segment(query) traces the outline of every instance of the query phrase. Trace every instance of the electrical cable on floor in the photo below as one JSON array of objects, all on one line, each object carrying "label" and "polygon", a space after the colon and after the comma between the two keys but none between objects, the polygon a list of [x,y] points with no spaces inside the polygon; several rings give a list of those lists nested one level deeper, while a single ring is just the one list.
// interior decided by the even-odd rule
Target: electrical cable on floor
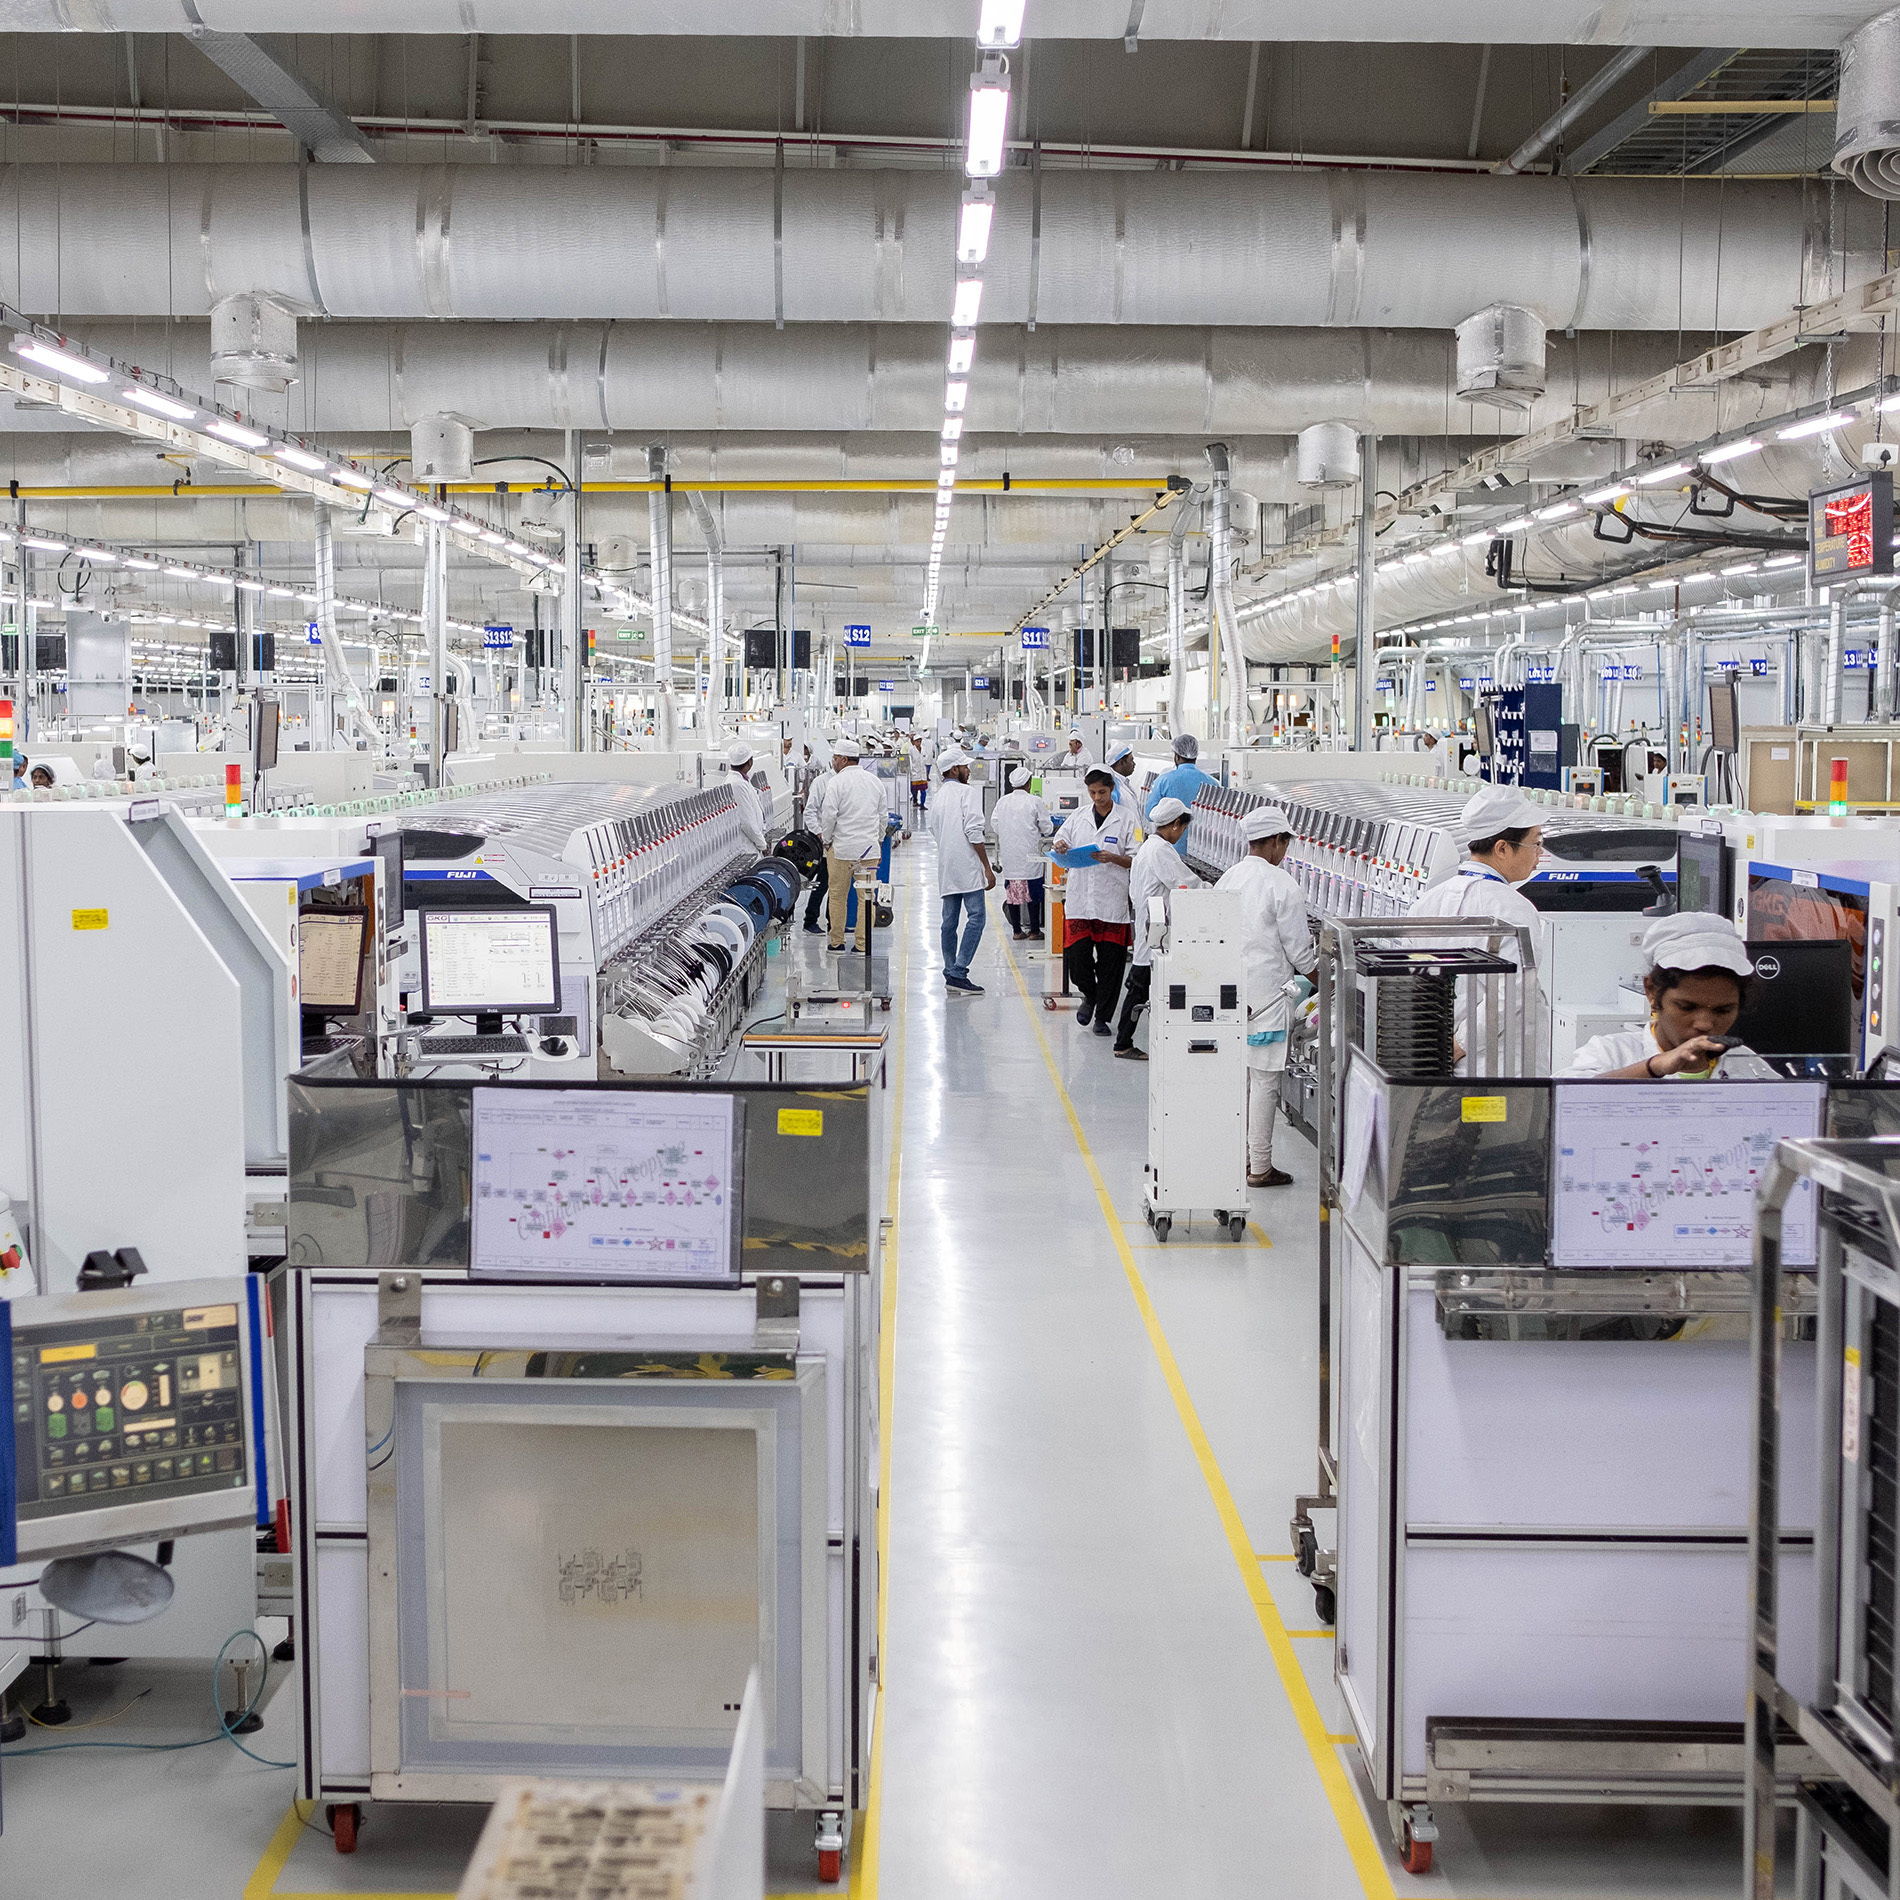
[{"label": "electrical cable on floor", "polygon": [[[110,1749],[143,1752],[179,1752],[207,1746],[221,1740],[227,1741],[247,1758],[271,1769],[295,1768],[296,1762],[279,1762],[254,1753],[232,1731],[233,1721],[240,1722],[253,1713],[268,1683],[269,1648],[254,1629],[245,1628],[226,1638],[214,1660],[210,1688],[212,1704],[219,1726],[217,1734],[174,1743],[103,1741],[42,1744],[30,1748],[0,1747],[0,1759],[12,1759],[85,1749]],[[232,1719],[218,1705],[218,1674],[232,1644],[248,1637],[263,1651],[264,1672],[256,1691]]]},{"label": "electrical cable on floor", "polygon": [[109,1715],[93,1719],[83,1723],[62,1725],[43,1722],[35,1715],[28,1713],[27,1720],[33,1725],[48,1729],[61,1728],[72,1730],[82,1730],[109,1724],[121,1718],[139,1701],[152,1692],[152,1687],[148,1686],[134,1694],[121,1708]]}]

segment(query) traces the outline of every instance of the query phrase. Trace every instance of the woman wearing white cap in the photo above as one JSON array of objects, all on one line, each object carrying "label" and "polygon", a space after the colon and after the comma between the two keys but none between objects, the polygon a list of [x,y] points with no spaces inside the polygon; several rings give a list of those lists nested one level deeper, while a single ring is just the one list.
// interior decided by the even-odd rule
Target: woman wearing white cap
[{"label": "woman wearing white cap", "polygon": [[1028,767],[1019,765],[1008,775],[1010,788],[997,803],[991,816],[998,847],[1000,876],[1005,880],[1006,898],[1003,908],[1015,941],[1041,936],[1043,928],[1045,861],[1042,855],[1043,842],[1053,835],[1054,824],[1042,799],[1027,789],[1032,775]]},{"label": "woman wearing white cap", "polygon": [[729,769],[728,778],[742,835],[753,850],[762,853],[767,849],[759,795],[749,778],[753,760],[753,746],[739,740],[729,747],[725,758]]},{"label": "woman wearing white cap", "polygon": [[1256,1188],[1291,1184],[1291,1175],[1273,1166],[1272,1151],[1292,1003],[1288,988],[1295,976],[1309,976],[1317,964],[1317,951],[1308,925],[1305,899],[1296,881],[1282,866],[1292,829],[1284,810],[1272,805],[1250,809],[1241,821],[1248,853],[1223,873],[1215,888],[1239,893],[1242,899],[1244,996],[1248,1027],[1248,1185]]},{"label": "woman wearing white cap", "polygon": [[[1542,853],[1539,810],[1516,787],[1494,786],[1477,793],[1463,808],[1455,833],[1470,855],[1447,879],[1426,892],[1410,909],[1412,918],[1469,918],[1522,926],[1537,933],[1541,922],[1539,911],[1514,888],[1535,873]],[[1457,1036],[1463,1042],[1464,1008],[1461,1001],[1457,1021]],[[1514,945],[1502,945],[1498,953],[1515,963]],[[1543,1016],[1535,995],[1531,1000],[1534,1024]]]},{"label": "woman wearing white cap", "polygon": [[1684,913],[1657,920],[1644,936],[1645,990],[1651,1011],[1648,1027],[1598,1036],[1580,1048],[1565,1075],[1572,1078],[1659,1080],[1675,1076],[1704,1080],[1714,1074],[1724,1053],[1753,1054],[1743,1046],[1725,1041],[1745,1000],[1754,971],[1739,933],[1725,918],[1707,913]]},{"label": "woman wearing white cap", "polygon": [[1199,887],[1203,881],[1187,866],[1178,849],[1178,841],[1185,836],[1192,817],[1183,801],[1170,797],[1156,801],[1147,814],[1152,833],[1136,854],[1130,875],[1130,896],[1134,933],[1129,972],[1113,1052],[1117,1058],[1146,1061],[1146,1054],[1134,1045],[1133,1037],[1141,1012],[1149,1002],[1152,977],[1151,900],[1160,898],[1167,916],[1174,889]]},{"label": "woman wearing white cap", "polygon": [[1129,882],[1135,831],[1132,808],[1115,803],[1113,774],[1105,767],[1093,766],[1084,774],[1090,802],[1069,816],[1055,836],[1055,849],[1065,853],[1089,849],[1092,860],[1070,867],[1064,892],[1064,967],[1069,984],[1083,997],[1077,1015],[1078,1028],[1095,1024],[1096,1033],[1106,1037],[1132,935]]}]

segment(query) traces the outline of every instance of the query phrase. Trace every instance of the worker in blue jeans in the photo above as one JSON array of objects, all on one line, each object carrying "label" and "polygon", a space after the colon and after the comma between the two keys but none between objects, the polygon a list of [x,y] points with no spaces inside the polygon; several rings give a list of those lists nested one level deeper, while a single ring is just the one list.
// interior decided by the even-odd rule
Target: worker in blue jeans
[{"label": "worker in blue jeans", "polygon": [[969,978],[969,970],[986,922],[985,897],[996,881],[984,839],[986,827],[980,795],[968,783],[969,757],[957,747],[946,747],[937,760],[940,781],[924,822],[937,845],[939,885],[942,902],[941,944],[947,995],[968,998],[983,995],[983,989]]}]

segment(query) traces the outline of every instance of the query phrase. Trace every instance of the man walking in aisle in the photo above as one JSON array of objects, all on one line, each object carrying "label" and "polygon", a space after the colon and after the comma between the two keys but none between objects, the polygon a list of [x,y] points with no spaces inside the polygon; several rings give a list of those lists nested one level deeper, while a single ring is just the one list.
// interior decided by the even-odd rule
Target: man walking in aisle
[{"label": "man walking in aisle", "polygon": [[[830,950],[842,950],[853,875],[861,861],[878,857],[885,829],[886,799],[882,782],[859,766],[861,749],[857,740],[846,737],[833,741],[833,775],[825,788],[819,831],[825,846]],[[867,949],[871,905],[861,894],[854,943],[859,952]]]},{"label": "man walking in aisle", "polygon": [[927,812],[926,827],[937,843],[939,887],[942,901],[941,944],[946,992],[951,996],[974,997],[983,994],[982,987],[970,980],[969,969],[986,922],[985,895],[997,882],[984,840],[985,824],[980,795],[968,784],[970,760],[955,746],[945,748],[938,758],[939,785]]}]

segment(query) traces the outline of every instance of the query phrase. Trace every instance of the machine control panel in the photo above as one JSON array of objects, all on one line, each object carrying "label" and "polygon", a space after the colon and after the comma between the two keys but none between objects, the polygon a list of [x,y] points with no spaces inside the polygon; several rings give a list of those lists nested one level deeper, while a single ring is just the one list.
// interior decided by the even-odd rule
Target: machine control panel
[{"label": "machine control panel", "polygon": [[16,1329],[11,1350],[18,1520],[22,1525],[111,1503],[162,1501],[237,1490],[249,1483],[240,1305],[235,1300],[130,1313],[109,1312]]}]

